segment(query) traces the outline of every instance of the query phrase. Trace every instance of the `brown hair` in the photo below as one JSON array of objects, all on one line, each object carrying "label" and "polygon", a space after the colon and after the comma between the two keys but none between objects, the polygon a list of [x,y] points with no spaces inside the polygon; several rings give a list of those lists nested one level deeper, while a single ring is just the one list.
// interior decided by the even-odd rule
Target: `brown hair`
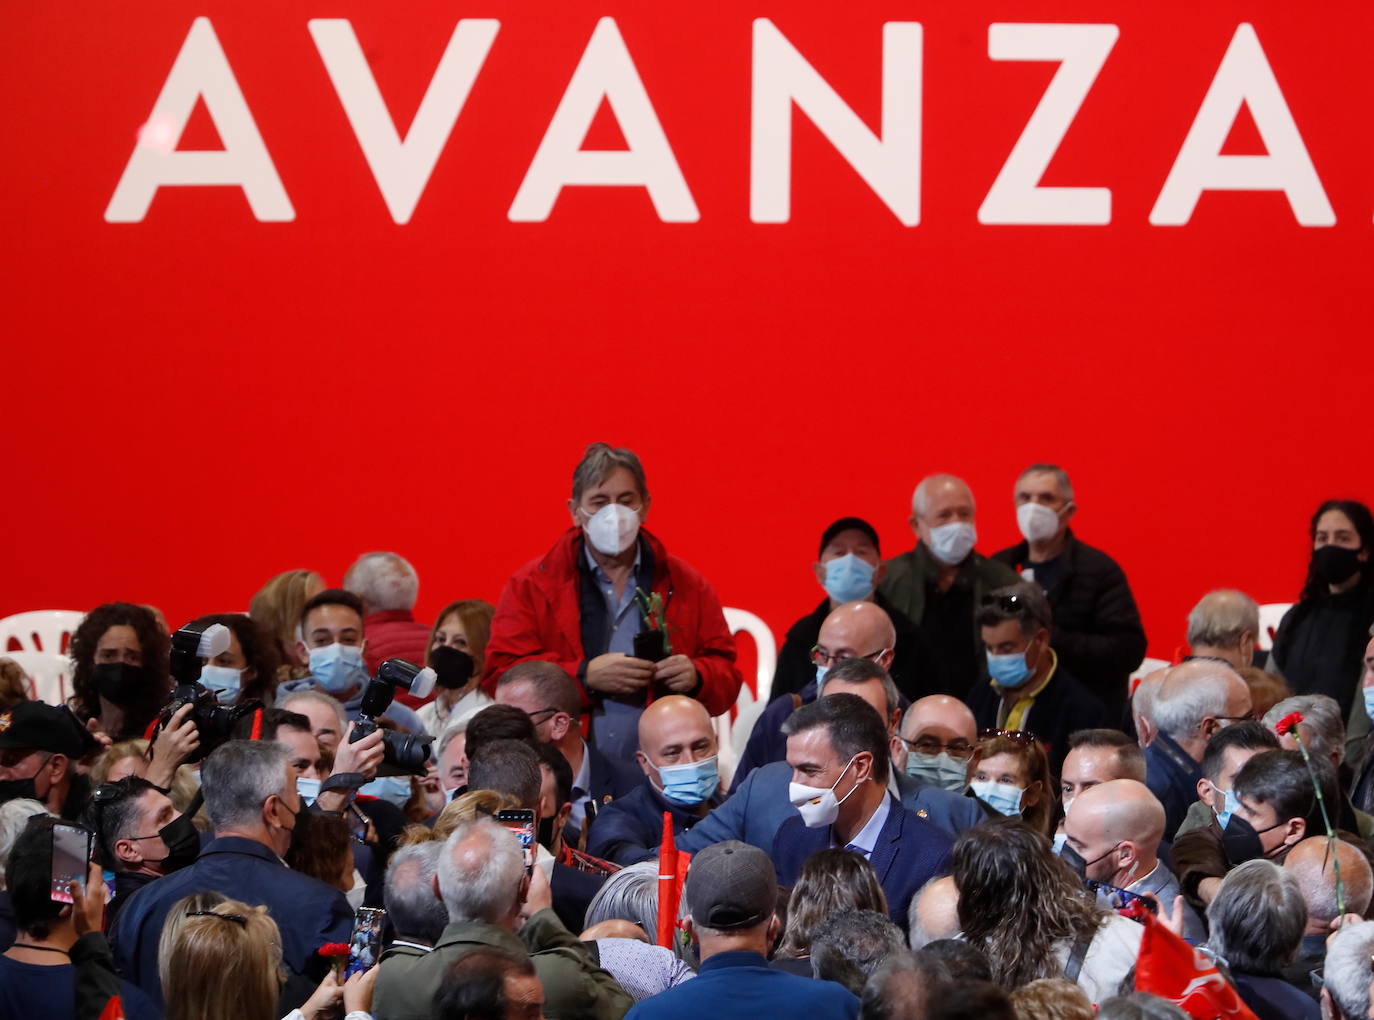
[{"label": "brown hair", "polygon": [[983,742],[980,746],[979,762],[984,762],[997,755],[1008,754],[1020,759],[1025,769],[1029,784],[1039,781],[1041,785],[1041,797],[1036,804],[1022,813],[1021,818],[1030,827],[1042,835],[1051,836],[1055,810],[1054,785],[1043,746],[1036,740],[1022,740],[1004,736],[996,736]]},{"label": "brown hair", "polygon": [[404,831],[397,845],[402,846],[425,842],[446,840],[458,825],[468,823],[479,817],[494,817],[499,810],[522,808],[520,802],[515,797],[489,790],[474,790],[457,797],[441,811],[432,829],[421,825],[410,825]]},{"label": "brown hair", "polygon": [[1063,978],[1041,978],[1011,991],[1010,998],[1017,1020],[1094,1020],[1095,1014],[1092,1004],[1085,992],[1077,985]]},{"label": "brown hair", "polygon": [[1252,713],[1256,718],[1261,717],[1280,702],[1292,696],[1292,692],[1283,678],[1254,666],[1247,666],[1236,671],[1251,693]]},{"label": "brown hair", "polygon": [[312,570],[298,569],[284,572],[273,577],[250,600],[249,615],[276,644],[279,656],[283,662],[294,662],[293,649],[302,608],[313,595],[324,589],[325,585],[321,576]]},{"label": "brown hair", "polygon": [[332,813],[314,812],[302,838],[294,839],[286,855],[286,863],[291,869],[307,875],[339,889],[345,872],[351,874],[353,862],[349,826],[343,817]]},{"label": "brown hair", "polygon": [[457,615],[461,621],[468,643],[468,652],[474,660],[474,670],[473,679],[479,678],[485,666],[485,649],[489,640],[490,626],[495,607],[489,602],[479,599],[456,600],[444,607],[437,615],[426,647],[425,656],[427,665],[440,627],[450,616]]},{"label": "brown hair", "polygon": [[226,899],[213,906],[195,905],[205,902],[192,895],[173,904],[159,942],[159,973],[165,1004],[165,1020],[276,1020],[282,959],[280,931],[265,909]]},{"label": "brown hair", "polygon": [[10,657],[0,657],[0,709],[9,709],[21,702],[28,700],[28,676],[22,667]]},{"label": "brown hair", "polygon": [[785,931],[776,955],[780,957],[801,957],[809,954],[813,930],[822,920],[839,911],[848,909],[869,910],[887,916],[888,905],[873,868],[865,858],[855,852],[832,848],[815,853],[804,864],[789,899]]}]

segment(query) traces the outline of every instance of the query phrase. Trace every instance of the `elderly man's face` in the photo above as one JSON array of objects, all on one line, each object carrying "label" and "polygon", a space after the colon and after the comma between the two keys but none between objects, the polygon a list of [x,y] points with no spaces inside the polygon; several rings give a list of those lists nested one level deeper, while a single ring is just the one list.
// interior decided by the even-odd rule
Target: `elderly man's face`
[{"label": "elderly man's face", "polygon": [[584,489],[579,500],[568,502],[574,525],[580,528],[599,511],[611,503],[618,503],[637,512],[642,521],[647,514],[650,500],[640,490],[631,472],[624,468],[616,468],[600,484]]},{"label": "elderly man's face", "polygon": [[640,762],[644,772],[652,779],[657,778],[657,771],[651,766],[666,766],[688,764],[714,757],[717,753],[717,738],[706,712],[675,711],[657,717],[644,727],[644,740],[641,750],[648,763]]},{"label": "elderly man's face", "polygon": [[925,513],[919,517],[913,516],[911,520],[921,541],[929,544],[931,529],[947,524],[958,522],[972,523],[975,519],[975,509],[972,494],[966,485],[953,479],[947,479],[930,486],[926,496]]},{"label": "elderly man's face", "polygon": [[452,737],[446,745],[438,763],[440,783],[445,791],[456,789],[466,785],[468,763],[465,753],[466,733],[459,733]]},{"label": "elderly man's face", "polygon": [[312,733],[281,725],[277,731],[276,740],[291,749],[289,767],[295,777],[322,780],[327,777],[323,766],[320,745]]},{"label": "elderly man's face", "polygon": [[309,719],[313,733],[321,748],[330,754],[336,750],[342,734],[341,723],[337,714],[327,705],[313,698],[288,699],[281,706],[290,711],[304,715]]},{"label": "elderly man's face", "polygon": [[1059,513],[1070,502],[1060,490],[1057,478],[1053,473],[1043,472],[1032,472],[1022,477],[1016,484],[1014,499],[1016,507],[1028,503],[1038,503]]}]

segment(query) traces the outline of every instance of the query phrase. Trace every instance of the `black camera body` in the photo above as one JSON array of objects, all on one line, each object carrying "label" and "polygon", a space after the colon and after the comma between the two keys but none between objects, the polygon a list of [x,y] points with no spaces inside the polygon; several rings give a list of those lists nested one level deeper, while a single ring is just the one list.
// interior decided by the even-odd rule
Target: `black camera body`
[{"label": "black camera body", "polygon": [[198,748],[185,760],[187,764],[201,761],[221,745],[234,737],[237,721],[263,706],[256,700],[228,707],[220,705],[214,694],[199,683],[203,661],[228,650],[230,638],[228,629],[220,624],[202,625],[190,624],[171,635],[170,669],[175,685],[169,701],[160,714],[160,726],[165,727],[173,715],[188,703],[195,704],[190,716],[197,729],[200,741]]},{"label": "black camera body", "polygon": [[[376,676],[367,684],[349,742],[356,742],[380,728],[375,720],[391,705],[398,687],[419,698],[426,697],[434,688],[436,678],[433,669],[420,667],[403,659],[391,658],[380,664]],[[383,729],[384,758],[378,770],[379,776],[410,775],[424,776],[431,753],[432,739]]]}]

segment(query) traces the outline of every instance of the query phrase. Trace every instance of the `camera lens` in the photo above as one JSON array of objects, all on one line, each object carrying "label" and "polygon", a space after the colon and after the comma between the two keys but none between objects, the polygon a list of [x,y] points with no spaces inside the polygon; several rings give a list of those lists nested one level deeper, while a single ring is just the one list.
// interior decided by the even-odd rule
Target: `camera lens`
[{"label": "camera lens", "polygon": [[426,739],[386,730],[383,737],[384,747],[384,762],[414,775],[424,775],[430,755],[430,742]]}]

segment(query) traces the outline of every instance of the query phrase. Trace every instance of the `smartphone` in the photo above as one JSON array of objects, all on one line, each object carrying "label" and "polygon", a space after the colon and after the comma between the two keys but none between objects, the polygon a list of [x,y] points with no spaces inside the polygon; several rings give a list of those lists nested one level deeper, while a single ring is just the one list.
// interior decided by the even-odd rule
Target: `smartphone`
[{"label": "smartphone", "polygon": [[383,908],[361,907],[356,912],[354,925],[350,940],[350,950],[344,973],[345,978],[369,969],[379,961],[382,951],[382,938],[386,912]]},{"label": "smartphone", "polygon": [[535,825],[533,809],[507,809],[496,812],[496,821],[514,832],[519,839],[522,847],[527,874],[532,873],[535,857]]},{"label": "smartphone", "polygon": [[1089,889],[1099,894],[1100,898],[1105,900],[1111,909],[1118,912],[1127,911],[1136,906],[1141,906],[1152,914],[1158,914],[1159,907],[1154,897],[1140,894],[1096,880],[1087,880],[1086,884]]},{"label": "smartphone", "polygon": [[71,904],[74,899],[68,890],[71,883],[77,882],[84,894],[93,842],[93,833],[84,827],[67,823],[57,823],[52,826],[51,890],[51,900]]}]

